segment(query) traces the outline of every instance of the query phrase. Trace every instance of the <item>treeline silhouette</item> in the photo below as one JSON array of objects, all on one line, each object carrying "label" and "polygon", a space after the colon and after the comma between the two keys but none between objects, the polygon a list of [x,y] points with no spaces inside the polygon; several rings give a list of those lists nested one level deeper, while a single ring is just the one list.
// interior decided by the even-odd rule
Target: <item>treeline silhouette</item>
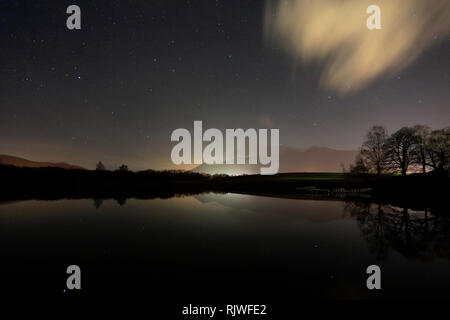
[{"label": "treeline silhouette", "polygon": [[21,199],[38,198],[43,199],[66,198],[126,198],[131,197],[152,198],[156,197],[167,198],[180,194],[194,194],[203,192],[209,189],[216,177],[188,171],[166,170],[162,171],[148,170],[137,172],[125,170],[108,171],[103,169],[97,170],[81,170],[75,169],[69,170],[52,167],[35,168],[0,165],[0,174],[2,178],[0,183],[1,199]]},{"label": "treeline silhouette", "polygon": [[403,127],[390,135],[383,126],[374,126],[367,132],[365,140],[361,147],[354,164],[350,168],[350,172],[357,173],[375,173],[380,176],[383,173],[401,173],[404,177],[410,172],[421,172],[424,174],[431,171],[441,175],[445,175],[449,176],[450,154],[450,127],[436,130],[431,130],[428,126],[422,125],[417,125],[413,127]]},{"label": "treeline silhouette", "polygon": [[130,171],[127,165],[123,164],[114,171],[108,171],[101,161],[97,163],[96,170],[66,169],[51,167],[34,168],[0,165],[0,200],[29,199],[89,198],[98,199],[114,198],[123,203],[130,197],[147,199],[157,197],[162,198],[206,192],[230,192],[283,197],[296,197],[300,196],[345,198],[368,197],[381,203],[388,202],[403,206],[413,203],[426,208],[435,203],[444,204],[450,193],[449,181],[450,147],[450,128],[435,130],[423,125],[417,125],[413,127],[404,127],[389,135],[383,126],[374,126],[369,130],[354,164],[347,173],[284,173],[271,176],[251,175],[236,176],[204,174],[190,171],[172,170],[157,171],[147,170],[136,172]]},{"label": "treeline silhouette", "polygon": [[187,171],[168,170],[162,171],[147,170],[136,172],[123,169],[112,171],[102,169],[94,170],[63,169],[54,167],[32,168],[0,165],[0,200],[82,198],[103,199],[114,198],[124,203],[127,198],[149,199],[154,198],[168,198],[181,195],[188,195],[206,192],[227,192],[284,197],[342,198],[369,197],[377,201],[393,203],[402,206],[412,203],[416,206],[426,208],[437,203],[445,203],[450,190],[449,183],[450,179],[446,176],[431,173],[427,174],[411,174],[406,176],[362,174],[292,173],[283,173],[271,176],[251,175],[236,176],[218,175],[211,175]]}]

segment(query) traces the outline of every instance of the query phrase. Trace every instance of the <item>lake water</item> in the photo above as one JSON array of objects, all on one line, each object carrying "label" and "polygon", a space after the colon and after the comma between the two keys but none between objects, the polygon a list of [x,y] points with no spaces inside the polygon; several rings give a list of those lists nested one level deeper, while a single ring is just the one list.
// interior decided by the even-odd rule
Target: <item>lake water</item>
[{"label": "lake water", "polygon": [[[388,205],[367,204],[336,201],[287,199],[235,194],[208,194],[167,199],[141,200],[136,199],[116,200],[87,199],[46,201],[34,200],[0,204],[0,216],[1,294],[37,294],[64,295],[67,265],[80,265],[82,273],[82,289],[79,294],[142,294],[156,297],[189,298],[319,298],[358,299],[373,298],[450,297],[450,219],[433,213],[393,207]],[[381,267],[381,290],[369,291],[366,286],[366,267],[373,264]]]}]

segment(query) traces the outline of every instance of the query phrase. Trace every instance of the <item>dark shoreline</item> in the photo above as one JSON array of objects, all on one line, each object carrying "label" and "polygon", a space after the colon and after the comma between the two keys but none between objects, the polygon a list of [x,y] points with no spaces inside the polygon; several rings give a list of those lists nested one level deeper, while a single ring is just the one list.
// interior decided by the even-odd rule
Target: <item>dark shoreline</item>
[{"label": "dark shoreline", "polygon": [[45,168],[24,168],[9,166],[0,166],[0,201],[41,199],[46,200],[90,198],[95,199],[121,199],[136,198],[140,199],[167,198],[184,195],[193,195],[206,192],[251,194],[262,196],[298,199],[341,200],[387,203],[403,207],[426,209],[432,207],[448,208],[447,199],[450,193],[450,178],[443,176],[415,174],[404,177],[385,175],[381,176],[332,173],[284,173],[271,176],[250,175],[242,176],[208,175],[186,171],[154,171],[150,170],[138,172],[124,171],[107,171],[69,170],[49,167]]}]

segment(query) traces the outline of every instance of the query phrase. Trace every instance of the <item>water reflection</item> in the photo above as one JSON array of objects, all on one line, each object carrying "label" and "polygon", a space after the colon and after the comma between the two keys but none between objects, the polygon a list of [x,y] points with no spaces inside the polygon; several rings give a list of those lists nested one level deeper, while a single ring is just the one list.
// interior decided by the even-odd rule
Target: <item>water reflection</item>
[{"label": "water reflection", "polygon": [[[86,291],[96,293],[144,294],[156,296],[209,297],[219,296],[253,298],[305,297],[314,298],[431,297],[450,297],[449,221],[444,212],[434,210],[420,211],[388,205],[353,201],[273,198],[253,195],[207,193],[167,199],[82,199],[74,200],[9,202],[0,206],[0,244],[0,258],[6,263],[0,264],[0,273],[9,276],[1,283],[15,293],[45,291],[50,294],[65,283],[64,267],[75,262],[83,266],[90,280]],[[378,263],[383,271],[383,290],[381,295],[368,291],[365,285],[365,267]]]},{"label": "water reflection", "polygon": [[435,257],[450,259],[450,227],[449,218],[442,215],[438,212],[433,212],[433,210],[416,211],[406,208],[400,208],[388,205],[352,202],[354,203],[347,203],[345,210],[353,217],[355,217],[362,235],[369,245],[369,250],[379,259],[387,259],[391,250],[395,249],[407,257],[429,260]]},{"label": "water reflection", "polygon": [[94,203],[94,207],[97,209],[99,209],[100,208],[104,201],[104,199],[98,198],[94,199],[93,198]]}]

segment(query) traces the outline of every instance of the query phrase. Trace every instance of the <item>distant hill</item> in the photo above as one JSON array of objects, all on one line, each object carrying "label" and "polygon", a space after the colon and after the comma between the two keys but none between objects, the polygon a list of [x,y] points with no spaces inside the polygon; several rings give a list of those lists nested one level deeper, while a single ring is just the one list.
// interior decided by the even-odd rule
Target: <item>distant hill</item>
[{"label": "distant hill", "polygon": [[0,155],[0,165],[11,165],[19,167],[34,167],[32,168],[41,167],[54,167],[66,169],[84,169],[82,167],[65,163],[40,162],[32,161],[25,159],[13,156],[7,155]]},{"label": "distant hill", "polygon": [[[338,150],[325,147],[312,147],[305,149],[301,149],[281,146],[280,149],[280,166],[279,173],[288,172],[342,172],[342,166],[348,168],[351,163],[353,163],[358,152],[357,150]],[[191,171],[212,174],[222,173],[233,174],[260,174],[260,165],[212,165],[202,164]]]}]

